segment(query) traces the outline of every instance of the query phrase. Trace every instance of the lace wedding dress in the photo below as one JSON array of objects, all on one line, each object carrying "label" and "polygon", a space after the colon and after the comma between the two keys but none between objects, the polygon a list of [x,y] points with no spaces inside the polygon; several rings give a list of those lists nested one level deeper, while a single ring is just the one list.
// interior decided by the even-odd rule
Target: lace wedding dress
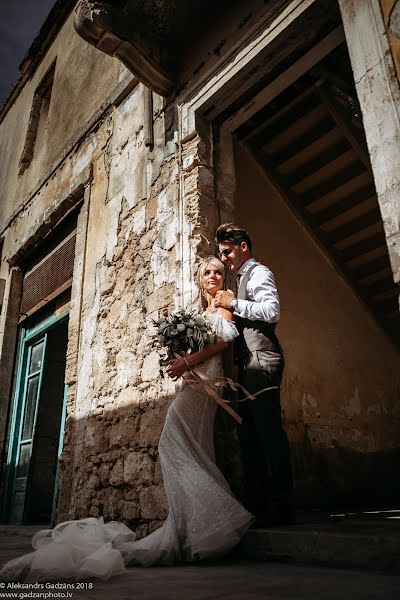
[{"label": "lace wedding dress", "polygon": [[[169,408],[159,444],[159,452],[164,484],[169,506],[169,514],[163,526],[141,540],[135,541],[135,534],[124,524],[116,522],[104,523],[103,518],[88,518],[59,524],[52,530],[44,530],[35,535],[32,542],[35,551],[7,563],[0,572],[0,580],[40,581],[52,579],[94,577],[105,579],[123,572],[126,566],[135,565],[150,566],[156,564],[170,565],[178,561],[194,561],[222,556],[228,552],[237,544],[254,519],[232,494],[228,484],[215,463],[214,442],[214,420],[217,403],[206,395],[202,387],[197,384],[187,383],[183,377],[183,385]],[[216,313],[208,313],[215,331],[224,341],[232,341],[238,334],[234,323],[225,319]],[[216,354],[195,369],[210,379],[223,375],[221,354]]]}]

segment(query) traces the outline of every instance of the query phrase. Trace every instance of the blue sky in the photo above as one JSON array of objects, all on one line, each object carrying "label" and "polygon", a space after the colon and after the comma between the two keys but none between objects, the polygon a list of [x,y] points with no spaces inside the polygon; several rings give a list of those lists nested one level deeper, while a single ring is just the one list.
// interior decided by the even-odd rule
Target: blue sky
[{"label": "blue sky", "polygon": [[10,90],[17,79],[19,74],[18,68],[25,54],[55,2],[55,0],[0,0],[1,9],[0,30],[0,106],[2,105]]}]

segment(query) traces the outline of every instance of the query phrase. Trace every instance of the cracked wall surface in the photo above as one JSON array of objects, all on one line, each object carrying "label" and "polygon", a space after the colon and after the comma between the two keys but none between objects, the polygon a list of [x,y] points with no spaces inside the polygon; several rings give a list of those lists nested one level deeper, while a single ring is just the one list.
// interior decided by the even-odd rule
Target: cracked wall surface
[{"label": "cracked wall surface", "polygon": [[81,323],[77,369],[73,361],[68,363],[66,381],[70,386],[66,439],[62,458],[62,480],[65,493],[61,498],[59,519],[91,515],[126,521],[140,537],[156,526],[167,516],[157,446],[166,411],[174,392],[174,383],[160,379],[158,354],[149,349],[150,321],[162,310],[175,306],[177,272],[176,249],[178,203],[177,164],[174,145],[164,144],[163,117],[159,114],[160,100],[155,99],[155,147],[151,153],[144,145],[143,116],[143,88],[141,84],[113,113],[96,134],[102,141],[102,151],[93,163],[93,180],[90,191],[86,252],[87,257],[82,292]]},{"label": "cracked wall surface", "polygon": [[[213,140],[211,124],[195,114],[193,131],[183,139],[173,138],[180,122],[174,114],[176,108],[153,94],[154,149],[144,146],[145,98],[143,86],[126,80],[127,70],[116,61],[79,40],[68,19],[31,82],[27,84],[1,125],[0,173],[3,183],[0,216],[4,239],[0,277],[10,280],[10,260],[18,261],[55,221],[54,215],[72,205],[81,193],[82,205],[78,218],[74,277],[70,301],[63,306],[70,312],[66,376],[68,387],[66,432],[61,460],[61,489],[57,520],[101,515],[126,522],[140,537],[160,526],[167,514],[157,447],[167,408],[175,393],[175,384],[159,377],[158,355],[149,348],[150,322],[161,311],[183,305],[197,306],[196,267],[200,257],[214,252],[214,231],[219,222],[233,218],[235,207],[235,169],[231,136],[221,129]],[[317,345],[327,360],[334,353],[333,366],[321,384],[319,373],[314,373],[312,357],[304,364],[298,338],[302,330],[290,314],[282,327],[285,344],[292,356],[283,395],[286,417],[296,455],[297,481],[304,488],[313,489],[324,468],[330,468],[330,479],[318,498],[325,501],[348,485],[346,461],[352,465],[346,450],[364,455],[395,450],[399,413],[394,399],[398,382],[377,384],[386,364],[394,364],[396,358],[374,330],[383,354],[365,377],[359,365],[356,383],[345,385],[340,382],[344,357],[361,352],[359,364],[369,365],[355,335],[349,340],[340,329],[320,337]],[[398,225],[396,182],[384,180],[387,169],[395,163],[399,145],[397,133],[386,129],[384,118],[365,122],[378,176],[378,191],[388,207],[383,219],[392,243],[397,243]],[[57,60],[47,139],[35,152],[31,166],[18,179],[17,170],[26,130],[21,125],[29,113],[35,88],[53,59]],[[218,442],[235,471],[237,451],[233,432],[225,433],[217,432]],[[380,85],[370,81],[371,71],[365,66],[354,74],[367,105],[372,83],[375,91]],[[379,131],[385,133],[386,149],[391,143],[394,149],[379,171],[381,144]],[[238,215],[248,219],[247,204],[236,199]],[[202,73],[217,60],[215,54],[201,65]],[[7,324],[5,308],[0,321],[0,340]],[[334,290],[326,284],[323,293],[330,303]],[[324,462],[324,452],[335,457]],[[289,215],[282,219],[290,229]],[[290,273],[290,264],[280,265]],[[301,301],[307,303],[307,289]],[[290,295],[290,280],[285,291]]]},{"label": "cracked wall surface", "polygon": [[[370,503],[398,488],[393,478],[399,454],[400,424],[400,353],[354,295],[350,287],[341,278],[309,235],[305,232],[259,168],[250,153],[237,144],[235,148],[236,179],[237,183],[235,209],[236,219],[252,233],[255,257],[272,269],[276,279],[281,302],[281,318],[276,332],[284,350],[286,364],[282,387],[282,404],[287,432],[291,443],[297,500],[306,504],[329,504],[332,500],[346,504],[361,502],[368,496]],[[381,473],[379,489],[370,490],[370,481],[378,469]]]},{"label": "cracked wall surface", "polygon": [[[2,182],[0,193],[0,224],[6,223],[15,210],[30,196],[38,183],[58,161],[64,150],[78,138],[87,121],[100,106],[107,96],[107,92],[115,88],[126,69],[116,60],[101,54],[78,37],[74,32],[71,17],[64,25],[32,78],[27,83],[1,123],[0,154],[2,158],[0,165],[0,178]],[[54,61],[56,61],[55,74],[48,117],[44,125],[46,130],[39,144],[35,148],[32,163],[22,176],[18,176],[18,164],[23,151],[30,112],[36,89]]]},{"label": "cracked wall surface", "polygon": [[[144,145],[145,93],[142,85],[133,86],[115,105],[105,99],[127,81],[127,72],[117,61],[103,55],[80,40],[66,22],[37,73],[37,80],[58,54],[47,143],[35,149],[32,163],[19,180],[15,169],[24,140],[24,130],[16,124],[23,114],[29,114],[35,82],[26,86],[2,123],[2,173],[4,198],[0,220],[4,233],[2,274],[7,281],[10,275],[9,260],[18,263],[53,225],[54,215],[63,214],[81,198],[82,204],[78,217],[74,278],[70,300],[63,305],[70,314],[66,373],[65,380],[68,385],[66,432],[61,460],[61,489],[57,519],[102,515],[129,523],[139,537],[158,526],[167,514],[157,447],[167,408],[175,392],[175,383],[159,378],[159,356],[149,348],[151,319],[164,310],[179,305],[179,224],[183,222],[179,204],[179,182],[176,144],[165,140],[165,115],[162,98],[153,96],[154,149]],[[64,58],[61,50],[69,38],[72,42]],[[67,87],[79,81],[82,89]],[[4,311],[0,333],[4,334]],[[68,91],[69,103],[62,91]]]}]

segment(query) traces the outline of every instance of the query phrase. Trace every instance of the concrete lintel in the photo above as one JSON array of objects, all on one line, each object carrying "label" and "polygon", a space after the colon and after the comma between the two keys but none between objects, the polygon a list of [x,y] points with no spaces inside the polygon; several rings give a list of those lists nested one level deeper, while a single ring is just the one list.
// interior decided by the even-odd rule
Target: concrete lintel
[{"label": "concrete lintel", "polygon": [[48,234],[67,213],[83,198],[85,187],[90,184],[92,177],[92,166],[88,165],[70,184],[62,197],[55,200],[32,226],[28,229],[23,237],[18,241],[18,245],[10,256],[5,258],[11,267],[16,265],[37,243],[44,235]]},{"label": "concrete lintel", "polygon": [[181,106],[182,129],[181,127],[182,138],[187,138],[195,129],[195,115],[204,105],[245,67],[251,63],[262,51],[308,8],[317,0],[293,0],[286,7],[277,14],[273,13],[273,17],[268,11],[260,22],[238,41],[227,54],[192,87],[183,94],[177,101]]},{"label": "concrete lintel", "polygon": [[237,129],[273,100],[332,51],[344,41],[344,35],[342,26],[339,26],[331,32],[301,57],[279,76],[261,91],[242,108],[225,122],[224,126],[233,131]]}]

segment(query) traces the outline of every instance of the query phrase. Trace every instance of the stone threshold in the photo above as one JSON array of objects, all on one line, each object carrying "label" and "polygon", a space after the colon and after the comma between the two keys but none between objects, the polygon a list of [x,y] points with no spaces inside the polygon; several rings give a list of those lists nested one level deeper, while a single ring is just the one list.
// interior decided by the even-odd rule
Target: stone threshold
[{"label": "stone threshold", "polygon": [[[235,559],[243,559],[259,561],[275,561],[303,565],[326,566],[336,568],[356,569],[400,574],[400,510],[374,513],[350,513],[332,516],[318,512],[297,514],[297,525],[265,529],[250,529],[231,556]],[[26,543],[30,546],[30,540],[37,531],[50,527],[48,524],[23,526],[0,524],[0,538],[14,536],[26,539]]]},{"label": "stone threshold", "polygon": [[235,557],[248,559],[294,563],[306,565],[314,565],[395,573],[400,574],[400,511],[392,511],[377,513],[350,513],[335,517],[321,516],[319,520],[312,514],[309,519],[300,516],[298,525],[265,529],[250,529],[235,551]]}]

